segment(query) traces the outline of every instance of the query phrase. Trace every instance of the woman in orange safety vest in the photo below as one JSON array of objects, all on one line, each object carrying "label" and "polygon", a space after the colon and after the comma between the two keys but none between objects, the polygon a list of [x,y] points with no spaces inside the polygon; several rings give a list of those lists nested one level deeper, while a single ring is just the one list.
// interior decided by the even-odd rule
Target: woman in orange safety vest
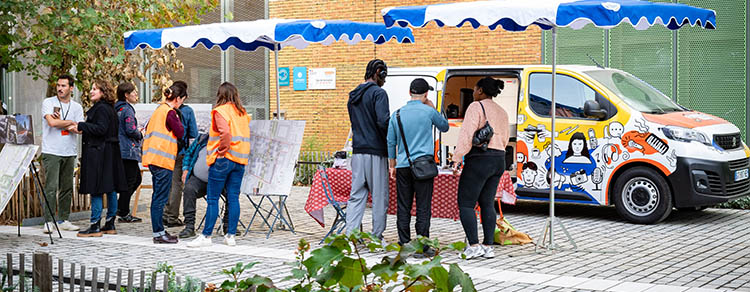
[{"label": "woman in orange safety vest", "polygon": [[188,247],[199,247],[211,245],[211,236],[218,213],[218,200],[223,189],[226,189],[229,212],[229,219],[227,233],[224,237],[224,243],[230,246],[235,246],[235,237],[239,216],[239,194],[245,167],[247,165],[250,152],[250,131],[249,124],[251,119],[241,104],[237,88],[233,84],[225,82],[218,88],[216,105],[211,114],[212,119],[207,147],[207,156],[206,161],[209,166],[207,193],[207,208],[203,232],[192,242],[188,243]]},{"label": "woman in orange safety vest", "polygon": [[165,101],[158,106],[152,115],[146,127],[142,149],[142,162],[144,167],[148,167],[152,175],[153,192],[150,209],[153,237],[153,242],[157,244],[173,244],[178,242],[177,237],[169,234],[165,231],[162,217],[164,208],[169,197],[175,160],[178,153],[178,142],[184,134],[184,129],[176,111],[187,97],[185,83],[175,83],[164,91]]}]

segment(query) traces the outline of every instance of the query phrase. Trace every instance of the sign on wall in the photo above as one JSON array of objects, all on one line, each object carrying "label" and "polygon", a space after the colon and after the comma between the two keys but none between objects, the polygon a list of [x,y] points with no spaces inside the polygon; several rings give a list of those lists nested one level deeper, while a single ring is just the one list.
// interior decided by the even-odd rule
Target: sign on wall
[{"label": "sign on wall", "polygon": [[278,78],[279,86],[289,86],[290,82],[290,75],[289,68],[287,67],[279,67]]},{"label": "sign on wall", "polygon": [[307,68],[305,67],[294,67],[293,74],[294,74],[293,81],[293,86],[294,90],[307,90]]},{"label": "sign on wall", "polygon": [[308,79],[309,85],[309,89],[336,89],[336,68],[310,68],[309,71],[309,75]]}]

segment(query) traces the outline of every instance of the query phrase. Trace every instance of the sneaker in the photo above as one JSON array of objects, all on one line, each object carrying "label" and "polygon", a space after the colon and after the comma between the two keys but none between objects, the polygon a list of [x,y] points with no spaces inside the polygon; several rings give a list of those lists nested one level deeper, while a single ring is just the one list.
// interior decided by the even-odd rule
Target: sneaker
[{"label": "sneaker", "polygon": [[463,253],[465,256],[467,260],[483,256],[484,254],[484,250],[481,245],[478,245],[474,246],[470,246],[465,249]]},{"label": "sneaker", "polygon": [[494,249],[492,246],[488,245],[481,245],[482,248],[484,253],[483,256],[485,258],[492,258],[495,256]]},{"label": "sneaker", "polygon": [[44,234],[50,234],[54,230],[55,226],[53,222],[45,222],[42,226],[42,230]]},{"label": "sneaker", "polygon": [[223,241],[226,245],[231,246],[236,246],[236,244],[235,235],[225,235],[224,237],[224,241]]},{"label": "sneaker", "polygon": [[211,238],[206,236],[202,234],[199,234],[194,240],[187,243],[187,246],[191,248],[195,248],[204,247],[210,246],[212,243]]},{"label": "sneaker", "polygon": [[61,223],[58,223],[59,228],[60,228],[67,231],[77,231],[81,229],[67,220],[66,220]]}]

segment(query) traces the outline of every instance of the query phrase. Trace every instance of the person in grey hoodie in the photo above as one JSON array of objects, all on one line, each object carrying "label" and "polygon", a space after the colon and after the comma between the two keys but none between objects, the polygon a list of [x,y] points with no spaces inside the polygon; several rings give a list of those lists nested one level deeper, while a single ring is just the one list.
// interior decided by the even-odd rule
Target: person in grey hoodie
[{"label": "person in grey hoodie", "polygon": [[356,88],[350,92],[347,106],[352,129],[352,142],[353,154],[351,159],[352,177],[352,187],[347,207],[346,232],[350,234],[361,226],[367,200],[368,193],[372,193],[372,213],[373,227],[372,234],[381,239],[386,226],[386,213],[388,206],[388,163],[387,134],[390,115],[388,96],[385,90],[381,88],[385,83],[387,68],[385,62],[379,59],[374,59],[368,63],[364,77],[365,81]]},{"label": "person in grey hoodie", "polygon": [[119,127],[118,136],[122,161],[124,166],[127,185],[127,190],[119,194],[118,203],[118,210],[119,222],[125,223],[142,222],[141,218],[135,217],[130,214],[130,200],[132,195],[141,183],[142,179],[139,164],[141,160],[141,146],[143,138],[142,134],[138,129],[133,104],[138,102],[138,93],[133,84],[129,82],[123,82],[118,86],[116,92],[117,100],[115,107],[119,122]]}]

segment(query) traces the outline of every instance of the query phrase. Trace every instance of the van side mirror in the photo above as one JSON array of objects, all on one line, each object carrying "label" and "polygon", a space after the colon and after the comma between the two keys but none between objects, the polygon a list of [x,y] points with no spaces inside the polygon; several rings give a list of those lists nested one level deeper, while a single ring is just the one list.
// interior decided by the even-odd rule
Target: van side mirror
[{"label": "van side mirror", "polygon": [[600,120],[602,120],[607,117],[607,113],[608,114],[606,109],[602,109],[600,105],[597,101],[593,100],[587,100],[584,104],[584,115],[587,117],[594,117]]}]

